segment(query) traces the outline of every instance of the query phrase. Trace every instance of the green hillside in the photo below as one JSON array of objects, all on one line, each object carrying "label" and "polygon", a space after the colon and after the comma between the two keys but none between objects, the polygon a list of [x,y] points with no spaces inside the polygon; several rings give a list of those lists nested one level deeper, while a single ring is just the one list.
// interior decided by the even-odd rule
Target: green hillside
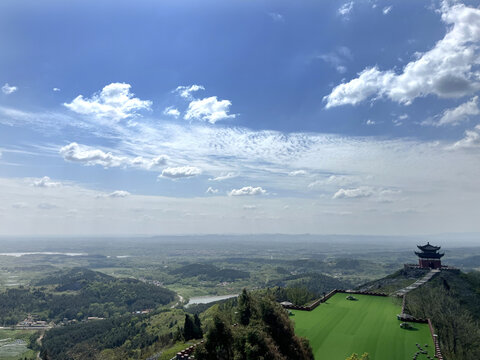
[{"label": "green hillside", "polygon": [[8,288],[0,292],[0,324],[13,325],[24,319],[29,314],[33,314],[41,320],[60,322],[65,318],[69,320],[83,320],[90,316],[103,317],[117,316],[136,311],[147,309],[153,309],[160,305],[168,304],[175,299],[175,293],[165,288],[142,282],[135,279],[119,279],[97,272],[85,269],[74,269],[67,271],[62,271],[37,282],[43,286],[30,287]]},{"label": "green hillside", "polygon": [[416,317],[427,317],[431,318],[439,338],[442,353],[448,360],[480,360],[480,272],[465,273],[442,271],[427,284],[407,294],[406,303],[407,311]]}]

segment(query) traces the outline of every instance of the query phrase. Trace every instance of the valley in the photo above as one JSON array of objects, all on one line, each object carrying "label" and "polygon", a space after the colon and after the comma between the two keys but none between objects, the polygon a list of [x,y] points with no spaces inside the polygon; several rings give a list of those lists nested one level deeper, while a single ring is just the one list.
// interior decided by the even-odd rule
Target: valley
[{"label": "valley", "polygon": [[[295,246],[282,235],[277,239],[270,236],[260,242],[248,237],[223,239],[197,237],[119,240],[114,244],[112,239],[83,240],[81,244],[74,240],[62,241],[57,240],[33,241],[24,239],[15,243],[4,239],[4,247],[10,251],[0,255],[1,292],[0,321],[10,334],[4,336],[4,351],[12,349],[18,358],[34,359],[37,355],[51,359],[89,358],[104,359],[165,359],[188,345],[183,334],[185,314],[198,314],[206,332],[210,328],[217,309],[237,304],[236,296],[246,289],[256,296],[271,298],[277,303],[286,301],[298,305],[306,305],[335,289],[359,289],[389,293],[415,282],[424,273],[400,270],[404,263],[416,260],[409,243],[416,243],[413,238],[404,246],[386,246],[380,239],[359,243],[347,238],[332,245],[326,239],[309,237],[295,240]],[[297,334],[309,338],[316,360],[326,353],[332,359],[342,360],[352,352],[369,352],[372,359],[379,359],[393,347],[398,348],[398,354],[410,355],[414,343],[429,343],[424,324],[420,324],[398,345],[388,343],[400,329],[394,316],[400,305],[387,298],[381,303],[368,305],[372,300],[360,296],[360,301],[346,304],[344,298],[339,294],[311,313],[294,311],[292,318]],[[359,322],[353,314],[363,314],[360,318],[372,318],[373,326],[384,318],[391,322],[382,333],[388,340],[372,340],[375,346],[361,347],[356,332],[374,334],[363,323],[362,328],[355,328]],[[470,264],[464,271],[476,270],[480,264],[470,260],[480,253],[480,248],[470,247],[467,253],[461,248],[448,249],[449,262]],[[329,322],[339,330],[340,341],[333,335],[325,336]],[[364,310],[349,312],[344,309],[344,305],[359,306]],[[329,352],[338,347],[338,341],[347,343],[339,354]],[[329,311],[329,303],[338,305],[343,315],[339,317],[336,310]],[[380,308],[385,309],[373,316],[365,314]],[[22,341],[15,342],[11,334],[17,334]],[[413,306],[418,302],[411,301],[412,312],[418,312]],[[315,327],[317,317],[321,327]]]}]

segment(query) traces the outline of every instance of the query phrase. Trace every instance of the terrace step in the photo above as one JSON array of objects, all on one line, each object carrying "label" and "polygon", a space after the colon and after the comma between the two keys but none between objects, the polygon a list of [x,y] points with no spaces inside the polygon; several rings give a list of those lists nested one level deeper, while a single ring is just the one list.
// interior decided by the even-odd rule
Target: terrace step
[{"label": "terrace step", "polygon": [[439,269],[435,269],[428,272],[424,277],[416,281],[412,284],[402,289],[395,291],[395,295],[400,297],[405,295],[412,290],[413,290],[426,283],[432,279],[436,274],[440,272],[440,270]]}]

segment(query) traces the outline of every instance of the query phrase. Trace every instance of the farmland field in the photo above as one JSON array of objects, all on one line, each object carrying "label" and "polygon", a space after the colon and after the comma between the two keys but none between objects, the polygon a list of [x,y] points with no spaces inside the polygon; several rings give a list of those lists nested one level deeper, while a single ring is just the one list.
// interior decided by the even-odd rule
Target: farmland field
[{"label": "farmland field", "polygon": [[8,330],[0,329],[0,359],[3,360],[29,359],[33,359],[37,356],[34,351],[27,348],[28,340],[31,334],[35,332],[31,330]]},{"label": "farmland field", "polygon": [[[309,339],[316,359],[343,360],[353,353],[361,354],[368,351],[371,360],[399,360],[412,359],[418,350],[417,343],[433,357],[434,353],[433,341],[427,324],[411,323],[413,330],[400,329],[400,321],[395,317],[400,311],[400,306],[390,298],[364,295],[354,295],[359,301],[346,300],[346,294],[337,293],[325,303],[310,312],[306,311],[292,311],[296,334]],[[420,360],[427,359],[427,355],[421,354],[416,358]]]}]

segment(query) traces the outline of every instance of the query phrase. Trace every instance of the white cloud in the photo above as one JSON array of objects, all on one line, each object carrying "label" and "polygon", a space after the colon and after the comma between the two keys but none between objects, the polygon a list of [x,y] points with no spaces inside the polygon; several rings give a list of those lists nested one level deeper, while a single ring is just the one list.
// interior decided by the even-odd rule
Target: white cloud
[{"label": "white cloud", "polygon": [[157,167],[166,165],[169,159],[170,158],[166,155],[161,155],[148,159],[145,158],[140,156],[133,159],[127,161],[127,164],[129,164],[133,166],[141,167],[147,169],[151,169]]},{"label": "white cloud", "polygon": [[354,79],[347,83],[343,83],[335,87],[332,91],[330,95],[323,97],[327,102],[326,107],[327,109],[332,107],[344,105],[348,104],[355,105],[363,101],[376,94],[387,87],[395,76],[392,71],[385,72],[381,72],[375,67],[371,68],[368,68],[359,73],[359,77]]},{"label": "white cloud", "polygon": [[473,130],[469,130],[465,131],[465,137],[452,145],[453,146],[451,146],[447,148],[452,150],[466,148],[464,149],[472,148],[476,148],[480,147],[480,125],[477,125]]},{"label": "white cloud", "polygon": [[308,184],[308,188],[312,188],[311,189],[323,186],[325,183],[325,181],[323,180],[316,180]]},{"label": "white cloud", "polygon": [[199,168],[191,166],[185,166],[181,167],[169,167],[163,170],[161,175],[159,177],[174,179],[183,178],[193,177],[201,174],[201,170]]},{"label": "white cloud", "polygon": [[152,102],[148,100],[141,100],[135,97],[130,91],[131,85],[123,83],[111,83],[103,88],[100,93],[94,95],[90,98],[84,98],[82,94],[78,96],[70,103],[64,103],[65,107],[79,114],[92,116],[97,119],[104,120],[111,120],[115,122],[131,117],[136,116],[139,110],[146,110],[150,109]]},{"label": "white cloud", "polygon": [[218,121],[237,117],[236,114],[228,114],[231,103],[229,100],[218,100],[216,96],[191,101],[185,114],[184,119],[187,120],[191,120],[193,119],[207,121],[212,124],[214,124]]},{"label": "white cloud", "polygon": [[468,7],[462,4],[457,4],[450,7],[444,3],[442,10],[442,21],[449,26],[446,35],[430,50],[417,56],[417,59],[408,63],[400,74],[396,74],[393,70],[380,71],[376,66],[367,68],[360,72],[358,77],[335,87],[330,94],[324,97],[327,108],[349,104],[355,105],[369,98],[374,98],[386,97],[395,102],[408,105],[417,97],[422,97],[432,94],[444,98],[451,98],[460,97],[471,94],[480,89],[480,77],[478,73],[479,60],[480,24],[480,9]]},{"label": "white cloud", "polygon": [[444,110],[442,115],[438,122],[431,123],[436,126],[454,125],[458,125],[469,118],[469,116],[476,115],[480,115],[480,110],[478,106],[478,96],[474,96],[471,100],[460,105],[454,108]]},{"label": "white cloud", "polygon": [[43,178],[39,179],[35,179],[32,184],[35,187],[41,187],[45,188],[56,187],[61,186],[61,183],[52,181],[48,176],[44,176]]},{"label": "white cloud", "polygon": [[19,89],[15,86],[11,86],[7,83],[5,83],[1,88],[3,93],[7,95],[11,94],[17,91]]},{"label": "white cloud", "polygon": [[86,165],[100,165],[104,167],[115,167],[124,166],[129,163],[129,159],[125,157],[121,156],[116,156],[109,152],[105,152],[99,149],[92,149],[78,144],[74,142],[61,148],[59,152],[65,160],[73,162],[77,162],[82,163]]},{"label": "white cloud", "polygon": [[246,210],[256,210],[257,208],[257,206],[255,205],[250,205],[246,204],[248,205],[243,205],[243,209]]},{"label": "white cloud", "polygon": [[354,198],[363,198],[372,196],[374,193],[372,189],[368,187],[358,187],[360,188],[345,189],[341,188],[333,195],[333,199]]},{"label": "white cloud", "polygon": [[201,90],[205,90],[204,86],[193,84],[195,85],[187,86],[179,86],[173,91],[179,93],[180,96],[186,99],[192,99],[192,93]]},{"label": "white cloud", "polygon": [[160,166],[165,165],[168,161],[169,157],[166,155],[160,155],[156,157],[155,157],[151,160],[150,161],[150,167],[156,166]]},{"label": "white cloud", "polygon": [[217,189],[215,189],[211,187],[208,187],[208,189],[206,191],[207,194],[216,194],[220,191]]},{"label": "white cloud", "polygon": [[382,11],[384,15],[387,15],[392,10],[393,6],[387,6],[389,7],[384,7]]},{"label": "white cloud", "polygon": [[274,22],[283,22],[284,20],[284,16],[281,14],[273,12],[268,13],[268,14]]},{"label": "white cloud", "polygon": [[232,172],[227,172],[229,173],[223,173],[219,176],[212,178],[208,179],[211,181],[221,181],[233,178],[237,176],[236,174]]},{"label": "white cloud", "polygon": [[366,121],[366,125],[372,126],[376,124],[377,123],[373,120],[369,119]]},{"label": "white cloud", "polygon": [[262,195],[266,194],[266,190],[262,189],[262,187],[257,187],[248,186],[238,189],[233,189],[229,192],[228,196],[247,196]]},{"label": "white cloud", "polygon": [[120,190],[116,190],[106,195],[107,197],[112,198],[124,198],[130,195],[130,193],[126,191]]},{"label": "white cloud", "polygon": [[147,169],[151,169],[156,167],[165,165],[169,158],[165,155],[161,155],[148,159],[140,156],[133,158],[131,157],[114,155],[110,152],[106,152],[100,149],[94,149],[74,142],[60,148],[59,153],[66,161],[77,162],[88,166],[99,165],[106,168],[113,167],[128,167],[126,166],[137,167]]},{"label": "white cloud", "polygon": [[354,178],[349,176],[341,175],[331,175],[327,178],[326,182],[327,184],[344,185],[351,183],[354,181]]},{"label": "white cloud", "polygon": [[57,92],[61,91],[61,89],[56,87],[55,86],[52,90],[55,92]]},{"label": "white cloud", "polygon": [[352,11],[354,3],[355,2],[352,1],[345,3],[337,10],[338,14],[346,18],[347,18],[351,11]]},{"label": "white cloud", "polygon": [[166,108],[163,113],[166,115],[172,116],[176,118],[178,118],[180,115],[180,111],[172,106],[170,106]]},{"label": "white cloud", "polygon": [[287,175],[292,176],[304,176],[308,174],[308,172],[304,170],[294,170],[296,171],[292,171]]}]

